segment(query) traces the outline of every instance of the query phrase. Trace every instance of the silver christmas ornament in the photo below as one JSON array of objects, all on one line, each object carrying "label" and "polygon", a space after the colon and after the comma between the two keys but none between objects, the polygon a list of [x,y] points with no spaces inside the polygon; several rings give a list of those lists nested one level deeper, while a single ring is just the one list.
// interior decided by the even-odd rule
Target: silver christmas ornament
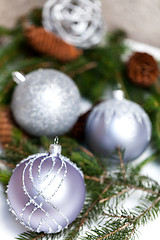
[{"label": "silver christmas ornament", "polygon": [[56,143],[50,146],[50,153],[41,153],[29,156],[28,158],[23,160],[19,165],[17,165],[10,179],[7,191],[8,199],[8,203],[10,207],[10,210],[23,225],[32,231],[50,233],[55,233],[67,228],[70,223],[74,221],[80,212],[83,206],[85,198],[85,185],[83,177],[83,174],[78,167],[67,158],[61,155],[61,146]]},{"label": "silver christmas ornament", "polygon": [[55,33],[68,43],[80,48],[89,48],[97,44],[101,41],[102,37],[102,15],[101,4],[100,0],[49,0],[44,5],[42,14],[43,18],[43,25],[46,30]]},{"label": "silver christmas ornament", "polygon": [[49,69],[40,69],[34,71],[30,73],[25,76],[18,72],[13,72],[13,78],[18,84],[13,94],[11,105],[11,109],[16,122],[22,128],[27,132],[32,135],[39,136],[45,135],[46,136],[54,136],[63,134],[71,129],[74,124],[79,116],[80,96],[79,91],[77,87],[71,78],[61,72],[55,70]]},{"label": "silver christmas ornament", "polygon": [[137,104],[131,101],[124,99],[123,93],[121,90],[113,91],[114,98],[103,102],[94,108],[90,114],[87,121],[86,128],[86,140],[90,148],[99,155],[106,157],[111,157],[113,161],[117,161],[115,153],[117,148],[124,150],[124,160],[127,161],[132,160],[138,157],[145,149],[149,142],[151,138],[151,134],[152,130],[151,123],[149,118],[145,111]]}]

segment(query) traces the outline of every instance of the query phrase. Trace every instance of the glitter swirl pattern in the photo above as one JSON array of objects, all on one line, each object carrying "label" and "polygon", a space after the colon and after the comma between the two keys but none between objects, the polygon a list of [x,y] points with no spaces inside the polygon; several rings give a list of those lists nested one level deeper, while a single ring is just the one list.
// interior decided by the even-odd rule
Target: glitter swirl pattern
[{"label": "glitter swirl pattern", "polygon": [[22,161],[16,168],[13,173],[9,183],[7,192],[8,196],[8,203],[10,207],[10,210],[23,225],[32,231],[50,233],[56,233],[67,227],[77,216],[83,207],[85,196],[85,186],[83,178],[83,174],[76,165],[72,163],[69,159],[61,155],[35,154]]}]

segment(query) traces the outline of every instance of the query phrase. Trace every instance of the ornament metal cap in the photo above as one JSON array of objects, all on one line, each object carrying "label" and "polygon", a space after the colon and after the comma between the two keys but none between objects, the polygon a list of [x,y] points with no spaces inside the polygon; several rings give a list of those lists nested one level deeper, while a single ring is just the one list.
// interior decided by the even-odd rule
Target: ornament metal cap
[{"label": "ornament metal cap", "polygon": [[61,149],[62,149],[61,145],[58,144],[58,138],[57,136],[54,140],[54,144],[51,144],[49,148],[49,153],[55,155],[61,154]]},{"label": "ornament metal cap", "polygon": [[114,90],[113,93],[113,98],[119,100],[123,100],[124,98],[124,92],[121,90]]},{"label": "ornament metal cap", "polygon": [[26,80],[25,76],[21,73],[17,71],[13,71],[15,72],[12,72],[12,77],[14,81],[18,84],[20,84],[26,81]]}]

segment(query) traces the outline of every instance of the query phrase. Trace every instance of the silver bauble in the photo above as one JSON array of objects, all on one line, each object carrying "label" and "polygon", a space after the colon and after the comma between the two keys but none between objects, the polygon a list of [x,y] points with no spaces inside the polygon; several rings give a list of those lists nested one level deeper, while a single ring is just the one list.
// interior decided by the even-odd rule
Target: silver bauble
[{"label": "silver bauble", "polygon": [[97,44],[101,41],[102,37],[102,15],[101,4],[100,0],[49,0],[44,5],[42,14],[43,16],[43,25],[46,30],[50,31],[55,33],[68,43],[80,48],[89,48]]},{"label": "silver bauble", "polygon": [[50,147],[50,154],[44,153],[32,155],[22,161],[15,169],[10,179],[7,191],[8,199],[8,203],[10,207],[10,210],[23,225],[32,231],[50,233],[55,233],[67,228],[70,223],[73,222],[80,212],[83,206],[85,198],[85,185],[83,177],[83,174],[76,165],[72,163],[69,159],[61,155],[61,145],[55,144]]},{"label": "silver bauble", "polygon": [[114,91],[114,98],[103,102],[94,108],[90,114],[86,126],[86,140],[90,148],[96,153],[104,157],[111,157],[113,161],[117,159],[115,153],[118,148],[124,151],[124,160],[127,161],[132,160],[138,157],[145,149],[149,142],[151,138],[151,133],[152,129],[150,120],[148,116],[144,110],[137,104],[131,101],[124,99],[122,90]]},{"label": "silver bauble", "polygon": [[79,115],[80,97],[79,91],[77,87],[73,81],[66,75],[61,72],[55,70],[49,69],[40,69],[32,72],[26,75],[25,77],[21,74],[17,72],[13,73],[14,80],[19,83],[15,89],[13,95],[11,105],[11,109],[16,122],[21,127],[27,132],[32,135],[39,136],[45,135],[46,136],[53,136],[60,135],[70,130],[76,121]]}]

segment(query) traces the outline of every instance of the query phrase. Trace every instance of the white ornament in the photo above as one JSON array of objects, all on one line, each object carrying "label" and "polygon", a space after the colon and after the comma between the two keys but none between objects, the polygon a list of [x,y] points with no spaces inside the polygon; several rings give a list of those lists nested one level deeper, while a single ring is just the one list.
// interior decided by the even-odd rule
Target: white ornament
[{"label": "white ornament", "polygon": [[71,129],[74,124],[79,117],[80,97],[79,91],[73,80],[63,73],[56,70],[48,69],[40,69],[32,72],[24,76],[18,72],[13,72],[13,77],[16,82],[19,83],[15,90],[13,94],[11,105],[11,109],[14,117],[18,125],[31,135],[40,136],[44,135],[47,136],[55,136],[63,134]]},{"label": "white ornament", "polygon": [[102,37],[102,15],[101,4],[100,0],[50,0],[45,3],[43,10],[43,25],[46,30],[55,33],[68,43],[80,48],[89,48],[97,44],[101,41]]}]

